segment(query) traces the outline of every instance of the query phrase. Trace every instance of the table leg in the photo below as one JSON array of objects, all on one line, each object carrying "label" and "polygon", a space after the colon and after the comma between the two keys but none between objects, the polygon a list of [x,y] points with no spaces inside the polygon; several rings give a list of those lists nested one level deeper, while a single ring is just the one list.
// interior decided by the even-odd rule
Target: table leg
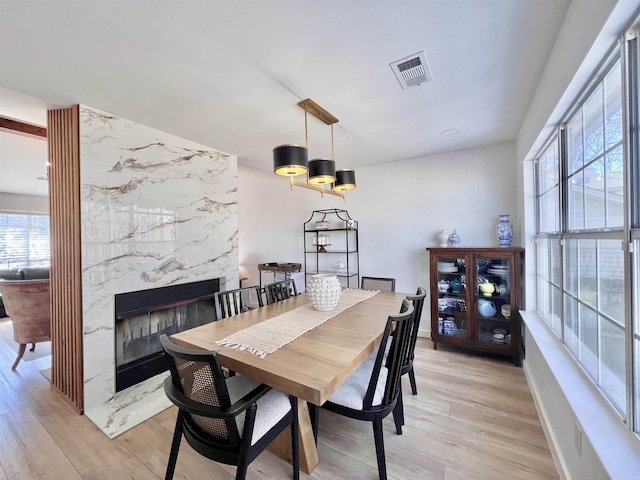
[{"label": "table leg", "polygon": [[[313,432],[311,425],[307,404],[305,400],[298,399],[299,438],[300,469],[307,474],[311,474],[317,465],[319,460]],[[288,428],[276,438],[267,449],[279,457],[291,462],[291,434]]]}]

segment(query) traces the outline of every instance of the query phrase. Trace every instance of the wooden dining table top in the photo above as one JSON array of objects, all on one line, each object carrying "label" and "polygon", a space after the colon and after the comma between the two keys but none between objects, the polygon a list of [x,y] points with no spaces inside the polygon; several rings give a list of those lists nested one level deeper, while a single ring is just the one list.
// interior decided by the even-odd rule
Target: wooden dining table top
[{"label": "wooden dining table top", "polygon": [[319,406],[323,404],[380,344],[388,316],[399,313],[402,301],[407,293],[379,292],[375,295],[349,308],[263,358],[248,351],[215,344],[220,340],[236,332],[309,303],[308,295],[304,294],[172,335],[172,340],[185,348],[217,350],[220,363],[231,370],[254,379]]}]

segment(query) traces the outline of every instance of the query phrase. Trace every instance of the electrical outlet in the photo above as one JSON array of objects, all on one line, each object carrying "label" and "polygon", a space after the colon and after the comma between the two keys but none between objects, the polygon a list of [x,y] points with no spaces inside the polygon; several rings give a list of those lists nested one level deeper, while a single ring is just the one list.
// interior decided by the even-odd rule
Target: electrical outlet
[{"label": "electrical outlet", "polygon": [[576,422],[575,426],[574,435],[574,441],[575,447],[579,456],[581,457],[582,449],[582,434],[583,434],[582,430],[578,424]]}]

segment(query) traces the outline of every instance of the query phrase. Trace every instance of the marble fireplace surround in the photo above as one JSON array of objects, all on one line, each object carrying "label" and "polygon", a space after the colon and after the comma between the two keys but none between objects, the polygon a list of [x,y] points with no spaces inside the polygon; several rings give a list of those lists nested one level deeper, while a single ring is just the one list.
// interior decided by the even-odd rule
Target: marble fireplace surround
[{"label": "marble fireplace surround", "polygon": [[115,393],[115,315],[114,296],[118,294],[215,278],[220,278],[220,290],[236,285],[238,280],[237,158],[233,156],[86,106],[80,106],[80,146],[83,333],[84,412],[108,437],[114,437],[170,406],[162,388],[165,373]]}]

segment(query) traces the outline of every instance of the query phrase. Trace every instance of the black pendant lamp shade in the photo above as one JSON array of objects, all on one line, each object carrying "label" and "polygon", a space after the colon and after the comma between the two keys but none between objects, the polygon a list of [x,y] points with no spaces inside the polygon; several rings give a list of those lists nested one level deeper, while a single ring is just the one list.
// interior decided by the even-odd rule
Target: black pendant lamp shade
[{"label": "black pendant lamp shade", "polygon": [[335,161],[330,159],[318,158],[319,159],[314,159],[309,162],[309,171],[308,184],[331,184],[335,182],[336,178]]},{"label": "black pendant lamp shade", "polygon": [[305,174],[309,170],[308,153],[307,148],[299,145],[281,145],[274,148],[273,153],[274,173],[279,175],[292,177]]},{"label": "black pendant lamp shade", "polygon": [[345,191],[355,189],[356,187],[355,171],[352,169],[341,169],[336,171],[336,180],[333,189],[335,191]]},{"label": "black pendant lamp shade", "polygon": [[[295,187],[305,188],[319,192],[323,195],[327,194],[337,196],[346,199],[346,191],[356,189],[355,171],[351,169],[343,169],[336,171],[334,157],[334,125],[340,120],[311,99],[306,99],[297,103],[305,112],[305,146],[288,144],[275,147],[273,151],[274,173],[278,175],[289,177],[291,190]],[[331,158],[318,158],[308,161],[308,138],[307,117],[308,113],[323,123],[331,127]],[[294,179],[294,177],[306,174],[306,182]]]}]

